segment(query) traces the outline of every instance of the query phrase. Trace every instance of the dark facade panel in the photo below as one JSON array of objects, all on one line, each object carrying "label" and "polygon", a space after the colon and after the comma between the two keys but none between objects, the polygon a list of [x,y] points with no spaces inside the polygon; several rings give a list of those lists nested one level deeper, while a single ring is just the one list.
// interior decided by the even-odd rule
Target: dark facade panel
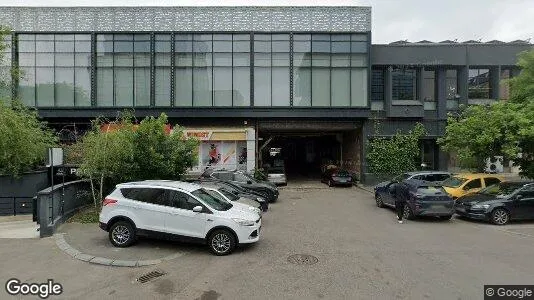
[{"label": "dark facade panel", "polygon": [[[291,118],[304,119],[315,118],[338,119],[344,118],[349,119],[359,119],[368,118],[370,114],[370,109],[354,108],[322,108],[318,109],[308,108],[293,108],[289,109],[285,108],[239,108],[235,107],[231,108],[219,108],[212,107],[208,108],[136,108],[135,113],[136,117],[157,116],[164,112],[170,118],[261,118],[269,119],[274,118]],[[77,108],[41,108],[37,110],[41,118],[78,118],[83,119],[99,117],[100,116],[112,118],[117,116],[121,109],[107,108],[75,109]]]},{"label": "dark facade panel", "polygon": [[533,45],[481,45],[477,46],[469,47],[468,55],[468,59],[469,65],[504,65],[509,66],[516,65],[517,61],[517,57],[519,53],[533,49]]},{"label": "dark facade panel", "polygon": [[392,118],[423,118],[424,116],[424,108],[421,102],[421,105],[391,105],[390,110],[388,116]]},{"label": "dark facade panel", "polygon": [[462,65],[466,64],[466,59],[465,48],[453,45],[439,46],[412,46],[376,45],[372,45],[371,49],[372,59],[372,65],[444,65],[448,64],[453,65]]},{"label": "dark facade panel", "polygon": [[478,44],[474,45],[448,44],[434,44],[432,45],[372,45],[372,65],[466,65],[485,65],[489,66],[506,65],[515,65],[517,60],[517,54],[526,50],[532,49],[534,45],[502,44]]}]

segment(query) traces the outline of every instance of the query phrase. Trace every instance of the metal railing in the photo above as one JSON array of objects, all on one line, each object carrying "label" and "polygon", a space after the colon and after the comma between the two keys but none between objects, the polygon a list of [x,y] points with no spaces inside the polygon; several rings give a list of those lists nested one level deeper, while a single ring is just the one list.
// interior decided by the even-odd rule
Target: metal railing
[{"label": "metal railing", "polygon": [[87,180],[78,180],[49,187],[37,193],[37,221],[40,226],[40,237],[45,237],[50,236],[55,232],[56,228],[81,209],[92,203],[90,182]]}]

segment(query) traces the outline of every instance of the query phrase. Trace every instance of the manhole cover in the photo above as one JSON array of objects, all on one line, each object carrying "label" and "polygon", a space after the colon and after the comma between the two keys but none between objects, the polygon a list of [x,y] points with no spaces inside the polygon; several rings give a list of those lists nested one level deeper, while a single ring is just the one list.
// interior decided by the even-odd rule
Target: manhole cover
[{"label": "manhole cover", "polygon": [[137,282],[144,283],[154,280],[154,279],[164,275],[167,274],[161,271],[156,270],[142,275],[137,278]]},{"label": "manhole cover", "polygon": [[288,257],[288,261],[293,264],[302,265],[312,265],[318,262],[318,258],[314,256],[305,254],[296,254]]}]

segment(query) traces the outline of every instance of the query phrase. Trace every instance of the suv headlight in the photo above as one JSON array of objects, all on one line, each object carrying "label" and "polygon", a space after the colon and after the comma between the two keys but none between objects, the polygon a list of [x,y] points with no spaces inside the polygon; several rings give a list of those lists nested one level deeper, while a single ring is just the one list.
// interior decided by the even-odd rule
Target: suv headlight
[{"label": "suv headlight", "polygon": [[491,206],[487,204],[476,204],[471,207],[474,209],[487,209]]},{"label": "suv headlight", "polygon": [[261,198],[262,197],[257,197],[257,201],[260,202],[265,202],[265,199]]},{"label": "suv headlight", "polygon": [[243,226],[252,226],[256,223],[254,221],[248,220],[237,218],[232,218],[232,220],[239,224]]}]

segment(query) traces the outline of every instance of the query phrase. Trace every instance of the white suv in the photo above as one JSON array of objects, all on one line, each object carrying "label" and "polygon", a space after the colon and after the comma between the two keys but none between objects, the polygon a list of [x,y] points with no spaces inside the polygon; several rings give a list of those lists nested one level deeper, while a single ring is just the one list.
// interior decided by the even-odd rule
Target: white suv
[{"label": "white suv", "polygon": [[261,223],[261,217],[258,213],[240,205],[235,205],[227,201],[214,197],[199,185],[182,182],[158,180],[126,183],[117,185],[114,191],[104,199],[99,219],[101,228],[109,233],[109,238],[112,244],[117,247],[128,247],[135,241],[137,236],[154,236],[207,243],[213,253],[217,255],[226,255],[232,252],[236,245],[257,242],[259,238]]}]

